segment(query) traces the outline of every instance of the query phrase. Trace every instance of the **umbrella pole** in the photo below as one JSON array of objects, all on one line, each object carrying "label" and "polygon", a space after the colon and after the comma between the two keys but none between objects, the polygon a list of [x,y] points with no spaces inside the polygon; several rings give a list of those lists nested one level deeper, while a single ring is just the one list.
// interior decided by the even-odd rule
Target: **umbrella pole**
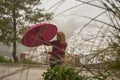
[{"label": "umbrella pole", "polygon": [[47,52],[47,49],[44,45],[45,52]]}]

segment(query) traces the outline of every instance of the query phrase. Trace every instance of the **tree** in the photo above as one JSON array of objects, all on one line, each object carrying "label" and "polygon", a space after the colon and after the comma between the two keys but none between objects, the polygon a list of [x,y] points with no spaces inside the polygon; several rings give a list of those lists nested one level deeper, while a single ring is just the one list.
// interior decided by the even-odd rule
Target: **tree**
[{"label": "tree", "polygon": [[41,3],[41,1],[39,0],[1,0],[0,3],[0,25],[1,23],[0,28],[0,42],[1,42],[6,45],[9,46],[13,45],[13,51],[12,53],[14,61],[17,62],[18,60],[16,54],[17,47],[16,43],[20,41],[21,35],[23,32],[27,27],[24,26],[30,26],[28,25],[43,21],[47,20],[51,20],[52,18],[53,13],[52,12],[48,13],[44,10],[46,9],[41,9],[39,8]]}]

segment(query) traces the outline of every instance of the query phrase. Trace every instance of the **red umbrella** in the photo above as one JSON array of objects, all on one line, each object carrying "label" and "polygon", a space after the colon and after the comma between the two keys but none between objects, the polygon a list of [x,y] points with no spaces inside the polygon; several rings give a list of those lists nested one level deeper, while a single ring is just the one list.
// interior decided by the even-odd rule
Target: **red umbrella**
[{"label": "red umbrella", "polygon": [[57,27],[55,25],[47,23],[38,23],[40,24],[36,24],[31,27],[30,28],[25,34],[22,39],[23,46],[24,45],[28,47],[33,47],[40,46],[42,43],[40,39],[41,36],[45,42],[49,42],[57,33]]}]

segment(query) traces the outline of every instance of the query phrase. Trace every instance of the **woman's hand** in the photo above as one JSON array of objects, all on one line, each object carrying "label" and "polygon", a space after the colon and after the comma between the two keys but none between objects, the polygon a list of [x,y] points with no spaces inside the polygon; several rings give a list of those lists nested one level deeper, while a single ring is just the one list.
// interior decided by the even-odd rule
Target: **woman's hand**
[{"label": "woman's hand", "polygon": [[51,55],[49,54],[47,54],[47,57],[45,61],[48,65],[49,64]]}]

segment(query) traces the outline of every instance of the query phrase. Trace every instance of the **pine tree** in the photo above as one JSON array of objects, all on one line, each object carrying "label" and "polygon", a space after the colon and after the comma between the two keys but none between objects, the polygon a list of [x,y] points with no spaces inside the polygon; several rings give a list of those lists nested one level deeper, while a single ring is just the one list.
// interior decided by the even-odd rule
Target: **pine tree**
[{"label": "pine tree", "polygon": [[20,41],[21,35],[25,29],[26,29],[28,25],[43,21],[51,20],[52,18],[53,13],[49,13],[44,10],[46,9],[42,9],[40,8],[41,2],[40,0],[0,0],[0,42],[1,42],[6,45],[9,46],[13,45],[13,51],[12,53],[14,61],[17,62],[18,60],[17,56],[16,55],[17,46],[16,43]]}]

